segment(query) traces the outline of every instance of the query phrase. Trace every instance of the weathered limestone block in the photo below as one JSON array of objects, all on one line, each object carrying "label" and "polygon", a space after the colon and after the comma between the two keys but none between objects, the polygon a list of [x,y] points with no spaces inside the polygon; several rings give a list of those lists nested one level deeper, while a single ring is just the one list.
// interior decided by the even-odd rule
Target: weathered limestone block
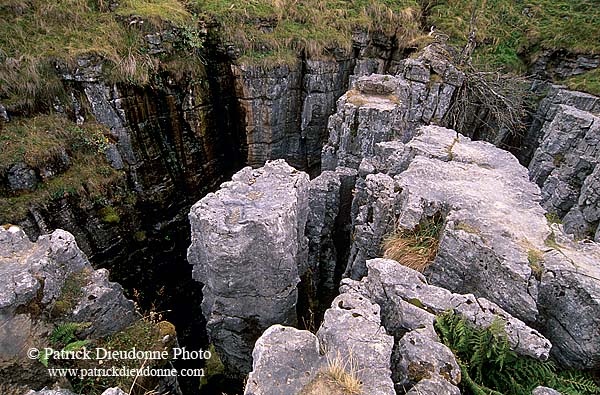
[{"label": "weathered limestone block", "polygon": [[552,122],[546,123],[542,130],[543,135],[542,140],[529,166],[531,179],[540,186],[542,193],[542,205],[549,211],[564,219],[567,231],[579,237],[594,237],[598,224],[600,209],[596,200],[598,195],[590,192],[598,188],[598,174],[594,171],[600,161],[600,117],[591,114],[566,105],[559,105]]},{"label": "weathered limestone block", "polygon": [[[513,315],[528,322],[534,322],[537,317],[537,281],[528,260],[528,250],[533,248],[542,249],[549,232],[539,201],[539,190],[528,180],[526,171],[512,155],[484,142],[472,142],[465,138],[456,139],[456,133],[447,129],[431,126],[420,129],[422,134],[406,145],[408,152],[416,152],[406,171],[395,177],[398,190],[402,191],[398,196],[401,209],[396,223],[399,228],[412,229],[425,219],[439,214],[445,217],[446,226],[442,232],[438,254],[427,271],[433,284],[441,285],[454,292],[471,292],[497,303]],[[422,136],[426,143],[420,141]]]},{"label": "weathered limestone block", "polygon": [[553,121],[558,112],[560,105],[570,106],[582,111],[592,112],[597,114],[600,113],[600,100],[598,97],[582,92],[568,90],[564,86],[556,85],[552,85],[549,89],[548,93],[540,103],[533,118],[532,123],[523,140],[519,151],[519,160],[526,166],[528,166],[535,152],[540,145],[544,135],[544,127]]},{"label": "weathered limestone block", "polygon": [[433,376],[432,378],[428,378],[420,381],[405,394],[407,395],[460,395],[460,391],[459,388],[453,385],[439,376]]},{"label": "weathered limestone block", "polygon": [[245,394],[250,395],[283,395],[298,394],[317,374],[319,370],[325,366],[317,337],[308,331],[277,325],[273,325],[265,331],[257,341],[253,351],[253,369],[248,378]]},{"label": "weathered limestone block", "polygon": [[[436,258],[425,271],[430,283],[460,293],[472,293],[480,300],[476,309],[471,311],[475,300],[463,301],[461,308],[452,307],[466,316],[473,316],[475,321],[481,321],[480,307],[496,313],[499,305],[508,314],[546,329],[541,332],[555,345],[555,353],[561,353],[563,365],[589,368],[597,365],[597,315],[599,311],[595,294],[600,276],[593,273],[597,258],[592,247],[580,252],[581,258],[570,260],[586,268],[575,270],[565,254],[547,253],[542,260],[551,232],[540,204],[540,193],[536,185],[529,181],[526,170],[509,154],[485,142],[473,142],[447,129],[427,125],[408,143],[383,143],[376,145],[379,154],[363,162],[361,176],[356,185],[353,251],[359,251],[349,263],[347,273],[357,279],[366,274],[363,260],[381,256],[381,240],[389,223],[403,229],[413,229],[425,219],[441,216],[440,242]],[[402,302],[397,303],[410,319],[405,330],[414,329],[419,315]],[[547,348],[541,347],[519,351],[523,354],[540,357],[548,352]],[[584,319],[571,316],[565,312],[589,311]],[[570,284],[568,293],[561,284]],[[376,211],[378,205],[385,207],[384,211]],[[569,336],[564,328],[578,335]],[[488,318],[481,325],[492,323]],[[400,327],[397,322],[390,327]]]},{"label": "weathered limestone block", "polygon": [[600,98],[585,93],[568,90],[561,86],[552,86],[547,96],[542,100],[529,130],[524,140],[524,147],[520,158],[523,163],[529,163],[531,179],[542,188],[543,201],[542,205],[550,212],[562,219],[566,231],[580,238],[598,239],[599,207],[597,200],[598,178],[597,165],[599,161],[597,148],[600,137],[600,124],[598,116],[600,112]]},{"label": "weathered limestone block", "polygon": [[597,369],[600,365],[600,245],[590,242],[574,242],[564,235],[559,227],[554,226],[554,234],[559,248],[551,250],[544,255],[545,272],[541,279],[539,299],[541,317],[540,321],[541,329],[553,342],[553,354],[558,361],[569,367],[583,369]]},{"label": "weathered limestone block", "polygon": [[398,378],[397,385],[410,387],[424,379],[429,379],[439,376],[444,378],[444,380],[456,386],[461,381],[461,371],[451,350],[443,344],[432,339],[425,329],[416,329],[407,333],[399,340],[394,352],[395,356],[393,369],[395,374]]},{"label": "weathered limestone block", "polygon": [[373,148],[376,143],[390,140],[394,138],[403,138],[407,127],[408,100],[409,94],[408,84],[401,78],[387,75],[373,75],[366,77],[360,77],[354,84],[352,89],[344,94],[337,102],[337,112],[330,117],[328,126],[329,138],[323,149],[321,166],[323,170],[333,170],[337,167],[342,166],[357,169],[363,157],[372,155]]},{"label": "weathered limestone block", "polygon": [[381,325],[380,307],[358,293],[352,292],[347,292],[338,296],[333,302],[331,308],[326,311],[324,320],[316,335],[326,353],[326,357],[332,360],[339,358],[342,363],[347,362],[354,365],[357,376],[363,385],[363,392],[376,395],[395,394],[391,376],[390,361],[393,344],[393,337],[389,336]]},{"label": "weathered limestone block", "polygon": [[366,179],[358,179],[356,185],[356,193],[353,202],[353,240],[347,267],[344,276],[357,279],[367,274],[365,263],[367,259],[381,256],[381,244],[385,236],[393,230],[394,225],[396,193],[394,179],[384,174],[378,173],[367,175]]},{"label": "weathered limestone block", "polygon": [[251,353],[255,341],[265,329],[274,324],[294,325],[296,321],[297,284],[307,265],[307,242],[304,234],[308,213],[308,198],[309,182],[307,174],[296,170],[281,160],[266,163],[264,167],[254,170],[248,166],[233,176],[232,181],[224,183],[219,191],[209,194],[193,206],[189,215],[192,227],[192,243],[188,251],[188,261],[194,265],[193,275],[196,280],[204,284],[202,309],[207,322],[207,330],[210,338],[231,375],[242,375],[250,371],[252,363]]},{"label": "weathered limestone block", "polygon": [[532,392],[532,395],[561,395],[561,393],[551,388],[541,386],[537,386]]},{"label": "weathered limestone block", "polygon": [[[357,379],[362,383],[362,393],[374,395],[395,395],[390,368],[390,359],[393,343],[393,339],[380,324],[379,307],[366,299],[362,295],[350,292],[338,296],[326,312],[324,320],[316,336],[311,333],[277,325],[268,329],[257,342],[253,355],[254,359],[253,371],[249,375],[245,395],[294,395],[303,393],[327,376],[328,367],[336,363],[348,372],[354,371]],[[312,394],[321,392],[307,392]]]},{"label": "weathered limestone block", "polygon": [[382,323],[390,333],[397,337],[402,336],[405,332],[417,329],[426,330],[430,338],[437,339],[433,326],[435,315],[451,310],[470,321],[475,327],[484,328],[490,326],[498,317],[504,321],[509,343],[516,353],[543,360],[548,358],[551,346],[550,342],[539,333],[526,325],[520,320],[512,316],[495,304],[483,298],[477,298],[470,294],[463,295],[450,292],[446,289],[428,284],[425,276],[392,260],[386,259],[372,259],[367,262],[368,276],[359,282],[347,279],[343,281],[342,290],[357,289],[382,307]]}]

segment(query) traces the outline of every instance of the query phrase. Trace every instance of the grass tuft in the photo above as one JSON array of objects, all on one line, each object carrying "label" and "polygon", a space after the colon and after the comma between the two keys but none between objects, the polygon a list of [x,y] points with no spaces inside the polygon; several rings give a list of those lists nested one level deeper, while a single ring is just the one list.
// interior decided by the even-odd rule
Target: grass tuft
[{"label": "grass tuft", "polygon": [[383,244],[384,258],[392,259],[409,268],[422,272],[426,269],[436,256],[438,251],[440,233],[443,227],[443,220],[441,215],[437,215],[432,218],[425,220],[413,230],[402,230],[386,237]]}]

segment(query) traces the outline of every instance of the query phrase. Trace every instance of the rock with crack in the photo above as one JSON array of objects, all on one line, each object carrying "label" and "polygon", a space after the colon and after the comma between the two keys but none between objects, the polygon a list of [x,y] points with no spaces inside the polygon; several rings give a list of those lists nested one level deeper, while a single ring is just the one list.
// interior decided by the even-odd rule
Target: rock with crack
[{"label": "rock with crack", "polygon": [[543,257],[545,270],[540,286],[539,303],[541,315],[540,323],[541,329],[552,341],[554,346],[553,353],[554,357],[565,366],[582,369],[599,369],[600,362],[600,245],[590,242],[576,242],[562,232],[561,226],[553,225],[553,236],[556,249],[549,250]]},{"label": "rock with crack", "polygon": [[393,378],[398,391],[417,390],[432,394],[436,393],[434,388],[439,388],[440,393],[457,393],[457,385],[461,379],[461,372],[453,354],[445,345],[441,344],[434,328],[435,316],[450,310],[461,316],[477,328],[486,328],[499,319],[504,322],[508,341],[511,347],[517,354],[529,356],[541,360],[547,360],[551,349],[551,343],[539,333],[486,299],[467,295],[454,294],[443,288],[429,285],[423,275],[392,260],[386,259],[375,259],[367,261],[368,275],[360,281],[346,279],[342,280],[341,292],[357,292],[381,307],[381,321],[387,332],[395,337],[396,341],[392,358],[392,366]]},{"label": "rock with crack", "polygon": [[563,221],[566,231],[580,238],[600,239],[600,231],[597,224],[600,219],[599,205],[597,199],[600,186],[597,154],[594,150],[597,145],[598,135],[598,116],[600,112],[600,98],[583,92],[571,91],[562,86],[553,85],[539,106],[530,128],[524,139],[520,157],[521,163],[527,163],[531,172],[531,179],[541,187],[544,199],[543,206]]},{"label": "rock with crack", "polygon": [[231,376],[241,376],[252,369],[252,351],[254,343],[265,329],[274,324],[292,325],[296,323],[297,286],[307,267],[307,242],[305,236],[305,226],[307,221],[309,181],[307,174],[296,170],[281,160],[275,160],[258,169],[244,168],[232,177],[232,181],[224,183],[219,191],[209,194],[193,206],[189,215],[192,228],[192,243],[188,251],[188,261],[194,265],[193,275],[196,280],[204,284],[202,310],[207,322],[208,334]]},{"label": "rock with crack", "polygon": [[505,311],[497,305],[483,298],[477,298],[470,294],[465,295],[453,293],[443,288],[428,284],[424,275],[418,272],[389,259],[374,259],[367,261],[368,275],[359,282],[349,279],[342,280],[341,292],[351,289],[363,294],[382,307],[382,322],[388,332],[398,337],[403,336],[407,331],[426,330],[430,338],[438,340],[433,327],[435,315],[451,310],[460,315],[479,328],[486,328],[497,319],[504,321],[509,344],[516,353],[542,360],[548,359],[551,348],[550,342],[542,335]]},{"label": "rock with crack", "polygon": [[335,227],[339,211],[341,185],[340,174],[330,171],[326,171],[310,182],[309,203],[309,212],[306,230],[309,246],[308,260],[313,279],[307,279],[312,282],[311,287],[324,295],[333,295],[338,290],[334,280],[337,268],[337,252],[334,241]]},{"label": "rock with crack", "polygon": [[[473,142],[445,128],[426,126],[408,143],[394,142],[376,144],[375,156],[363,160],[359,179],[356,184],[353,251],[358,251],[349,262],[347,273],[356,280],[367,273],[364,259],[381,256],[383,235],[392,231],[413,230],[434,218],[438,218],[439,243],[435,257],[424,273],[431,283],[459,293],[468,292],[497,304],[507,313],[537,327],[545,323],[549,325],[543,332],[555,346],[555,353],[561,353],[561,362],[568,366],[589,368],[598,364],[594,355],[597,349],[596,320],[600,310],[594,295],[599,286],[600,277],[592,273],[597,261],[592,248],[580,249],[583,258],[579,259],[585,270],[577,268],[577,276],[568,260],[556,260],[556,251],[546,254],[554,246],[550,243],[551,231],[545,218],[538,187],[528,180],[527,172],[512,155],[484,142]],[[584,319],[568,316],[567,312],[588,311]],[[580,343],[570,340],[558,322],[574,334]],[[570,284],[569,293],[558,284]],[[563,312],[553,316],[555,311]]]},{"label": "rock with crack", "polygon": [[395,394],[390,369],[390,359],[393,343],[393,339],[380,324],[379,307],[360,294],[349,292],[338,296],[326,312],[324,320],[316,336],[310,332],[277,325],[268,329],[257,342],[254,352],[254,360],[253,371],[249,374],[245,395],[316,395],[325,393],[334,395],[351,393],[349,388],[360,388],[360,393],[375,395],[391,395]]},{"label": "rock with crack", "polygon": [[[366,175],[364,190],[358,180],[354,227],[356,236],[352,249],[363,251],[361,259],[350,259],[347,273],[357,273],[351,277],[356,279],[365,273],[364,260],[381,256],[381,245],[384,235],[396,229],[414,230],[422,221],[438,216],[445,218],[437,256],[428,270],[432,282],[456,292],[472,292],[497,303],[510,313],[528,322],[534,322],[537,317],[537,281],[528,261],[528,249],[544,249],[544,240],[550,234],[539,201],[539,189],[528,180],[527,172],[512,155],[484,142],[473,142],[451,130],[434,126],[419,128],[418,134],[407,144],[397,144],[395,156],[401,163],[390,167],[385,160],[374,157],[371,162],[373,174]],[[387,152],[394,146],[380,144],[378,151]],[[379,169],[388,170],[389,174],[379,174]],[[369,241],[369,234],[375,235]]]},{"label": "rock with crack", "polygon": [[543,124],[541,142],[534,155],[529,167],[531,179],[540,186],[542,193],[542,205],[550,212],[563,219],[565,230],[581,238],[585,237],[594,238],[600,218],[600,209],[597,192],[600,188],[600,171],[595,170],[600,162],[600,117],[567,105],[559,105],[552,121]]},{"label": "rock with crack", "polygon": [[596,96],[581,92],[568,90],[565,86],[555,85],[551,85],[549,88],[544,84],[534,86],[534,90],[548,90],[546,95],[539,105],[533,118],[531,125],[524,137],[519,152],[519,160],[528,167],[535,152],[543,140],[545,126],[553,121],[557,114],[561,105],[568,106],[583,111],[597,114],[600,113],[600,99]]},{"label": "rock with crack", "polygon": [[330,117],[328,127],[329,138],[322,152],[322,170],[334,170],[338,165],[358,169],[362,159],[372,156],[376,143],[397,139],[407,141],[412,137],[417,127],[431,123],[440,123],[448,109],[455,89],[461,85],[465,75],[455,68],[451,63],[447,48],[437,43],[425,48],[416,59],[405,59],[395,66],[395,76],[375,74],[356,78],[351,87],[337,102],[337,112]]}]

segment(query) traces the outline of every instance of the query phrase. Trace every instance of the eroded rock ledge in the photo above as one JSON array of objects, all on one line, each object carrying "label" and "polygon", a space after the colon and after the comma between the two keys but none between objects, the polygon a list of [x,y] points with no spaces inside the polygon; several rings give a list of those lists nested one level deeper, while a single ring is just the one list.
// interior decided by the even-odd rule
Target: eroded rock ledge
[{"label": "eroded rock ledge", "polygon": [[[108,281],[108,271],[104,269],[94,270],[84,253],[78,247],[72,234],[60,229],[41,237],[35,242],[31,242],[19,227],[11,226],[6,229],[0,226],[0,393],[22,393],[29,389],[70,386],[66,378],[59,379],[49,375],[47,367],[40,360],[28,358],[28,350],[32,348],[42,350],[46,347],[60,347],[52,337],[54,330],[79,323],[77,339],[85,339],[92,348],[108,336],[123,333],[142,319],[131,300],[125,298],[121,285]],[[157,389],[157,393],[181,394],[176,377],[145,381],[141,378],[139,383]],[[43,389],[37,392],[32,390],[30,394],[48,395],[53,394],[72,394],[66,390],[53,390]],[[166,347],[161,341],[166,334],[157,329],[153,341]],[[109,389],[103,394],[107,395],[123,393],[116,389]],[[176,338],[172,332],[169,337],[170,346],[176,343]],[[80,361],[76,360],[69,367],[77,366]],[[106,388],[93,388],[99,393]],[[55,360],[50,367],[57,367]]]}]

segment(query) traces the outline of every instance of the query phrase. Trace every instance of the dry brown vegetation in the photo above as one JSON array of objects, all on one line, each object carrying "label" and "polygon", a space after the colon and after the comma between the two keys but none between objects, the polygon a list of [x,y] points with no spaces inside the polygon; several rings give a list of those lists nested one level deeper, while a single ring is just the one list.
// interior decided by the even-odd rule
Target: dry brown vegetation
[{"label": "dry brown vegetation", "polygon": [[399,230],[385,238],[383,244],[384,258],[393,259],[403,265],[420,272],[424,271],[437,255],[440,233],[444,223],[439,215],[432,218],[424,220],[415,229],[409,230]]},{"label": "dry brown vegetation", "polygon": [[343,357],[339,352],[333,357],[328,357],[327,363],[327,367],[321,371],[301,390],[300,395],[361,395],[363,386],[357,374],[358,371],[357,364],[351,352],[349,356]]}]

